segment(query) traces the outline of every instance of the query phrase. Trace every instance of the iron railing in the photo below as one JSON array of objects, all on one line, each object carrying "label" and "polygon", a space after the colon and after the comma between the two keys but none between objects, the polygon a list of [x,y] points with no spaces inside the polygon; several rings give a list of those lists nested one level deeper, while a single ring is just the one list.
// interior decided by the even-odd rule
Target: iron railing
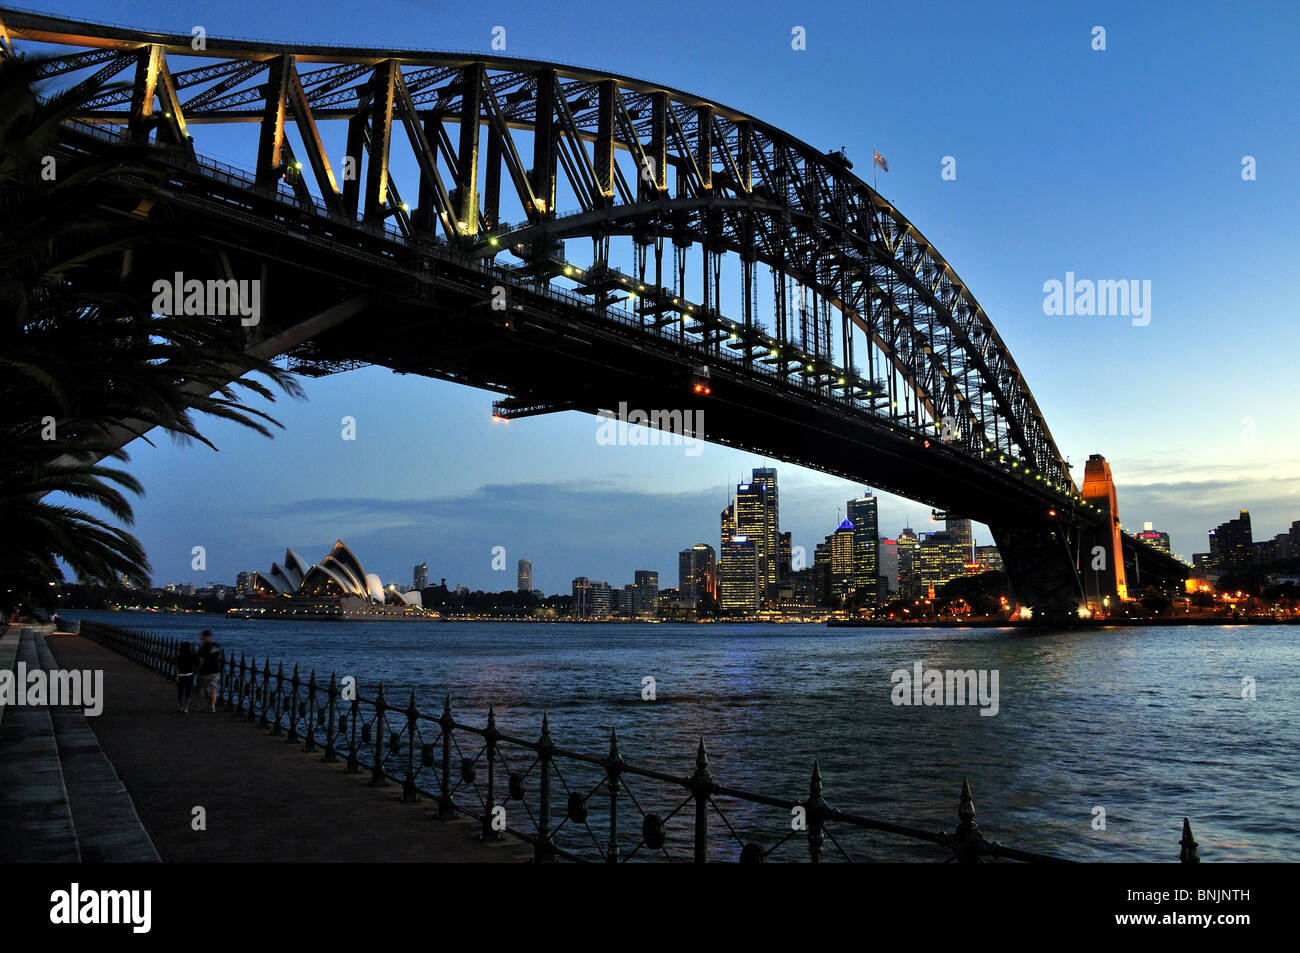
[{"label": "iron railing", "polygon": [[[228,654],[222,663],[220,705],[228,711],[353,773],[368,772],[372,786],[400,785],[402,801],[435,800],[440,820],[465,815],[478,823],[484,841],[510,835],[533,846],[535,861],[621,862],[644,859],[697,862],[735,860],[745,863],[799,860],[799,840],[810,862],[860,860],[848,849],[868,831],[896,835],[923,849],[915,857],[964,862],[1007,859],[1030,862],[1070,862],[1064,858],[1013,848],[985,838],[978,825],[969,785],[963,780],[955,830],[937,832],[866,817],[834,808],[825,800],[819,764],[814,761],[808,795],[795,800],[730,787],[711,775],[704,741],[699,741],[692,773],[679,776],[626,762],[614,731],[604,756],[569,750],[556,744],[544,714],[537,739],[518,738],[499,730],[492,707],[483,727],[457,720],[447,699],[437,716],[418,710],[413,689],[404,704],[390,701],[381,681],[373,698],[362,697],[354,681],[332,674],[323,684],[312,669],[305,679],[296,664],[286,676],[284,663],[250,661]],[[80,633],[162,675],[172,678],[180,639],[83,620]],[[1189,822],[1184,818],[1180,860],[1199,861]]]}]

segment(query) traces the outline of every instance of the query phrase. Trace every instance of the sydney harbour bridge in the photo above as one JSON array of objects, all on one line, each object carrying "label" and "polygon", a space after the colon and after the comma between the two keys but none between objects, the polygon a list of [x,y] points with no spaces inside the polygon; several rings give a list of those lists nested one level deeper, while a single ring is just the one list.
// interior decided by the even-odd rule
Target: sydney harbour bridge
[{"label": "sydney harbour bridge", "polygon": [[[75,118],[60,131],[61,149],[94,156],[126,143],[145,148],[165,176],[165,201],[140,211],[203,239],[202,250],[157,248],[136,256],[122,282],[143,289],[170,277],[260,281],[262,313],[248,330],[250,354],[284,358],[301,373],[319,376],[371,364],[491,390],[502,418],[628,406],[706,411],[703,438],[874,486],[989,525],[1020,604],[1050,617],[1153,582],[1168,584],[1187,575],[1184,565],[1120,532],[1109,470],[1096,458],[1078,486],[1018,366],[970,289],[915,225],[856,175],[845,155],[820,150],[755,117],[668,86],[570,65],[479,54],[309,46],[149,32],[0,8],[3,55],[44,56],[41,73],[51,87],[81,92]],[[235,165],[213,160],[210,142],[244,156]]]}]

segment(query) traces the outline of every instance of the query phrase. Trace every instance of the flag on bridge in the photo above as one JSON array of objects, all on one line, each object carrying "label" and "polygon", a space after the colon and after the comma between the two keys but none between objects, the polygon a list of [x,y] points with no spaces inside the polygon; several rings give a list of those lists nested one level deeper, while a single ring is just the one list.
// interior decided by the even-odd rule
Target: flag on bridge
[{"label": "flag on bridge", "polygon": [[878,152],[873,150],[873,160],[875,165],[887,172],[890,170],[884,157]]}]

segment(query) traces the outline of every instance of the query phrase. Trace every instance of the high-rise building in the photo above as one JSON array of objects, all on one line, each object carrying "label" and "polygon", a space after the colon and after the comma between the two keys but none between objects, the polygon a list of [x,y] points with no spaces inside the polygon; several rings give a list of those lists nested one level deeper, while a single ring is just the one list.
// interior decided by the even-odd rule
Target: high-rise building
[{"label": "high-rise building", "polygon": [[581,617],[596,617],[609,615],[613,610],[613,598],[610,585],[604,581],[591,580],[586,577],[578,577],[573,580],[572,587],[574,614]]},{"label": "high-rise building", "polygon": [[712,547],[703,542],[679,553],[679,598],[682,603],[693,608],[706,596],[716,600],[717,568],[715,552]]},{"label": "high-rise building", "polygon": [[823,606],[833,605],[831,569],[831,548],[829,542],[817,543],[814,553],[813,575],[815,598],[815,604]]},{"label": "high-rise building", "polygon": [[729,502],[721,513],[720,520],[720,541],[721,545],[725,545],[736,533],[736,511],[734,502]]},{"label": "high-rise building", "polygon": [[944,583],[965,573],[970,557],[960,539],[946,530],[922,535],[919,547],[919,580],[921,592],[927,593],[932,589],[936,589]]},{"label": "high-rise building", "polygon": [[883,581],[886,597],[893,597],[899,593],[900,583],[900,564],[898,543],[896,539],[885,538],[879,541],[879,576]]},{"label": "high-rise building", "polygon": [[980,568],[980,572],[1005,571],[1004,561],[996,545],[975,546],[975,562]]},{"label": "high-rise building", "polygon": [[[254,593],[254,580],[257,575],[256,571],[244,571],[237,574],[235,590],[238,596],[250,595]],[[127,585],[127,579],[123,579],[122,584]]]},{"label": "high-rise building", "polygon": [[[859,565],[857,544],[858,536],[852,521],[846,517],[840,524],[836,531],[826,538],[830,559],[830,595],[833,603],[840,604],[848,597],[855,594],[855,585],[858,580],[857,569]],[[874,554],[873,557],[873,572],[871,577],[874,585]]]},{"label": "high-rise building", "polygon": [[756,612],[760,604],[762,584],[758,574],[758,542],[738,533],[722,545],[719,558],[718,591],[719,608],[724,612],[739,614]]},{"label": "high-rise building", "polygon": [[771,496],[775,491],[773,474],[762,482],[757,481],[737,485],[735,499],[735,532],[754,542],[757,554],[759,578],[763,596],[773,597],[777,581],[779,534],[774,522],[776,511]]},{"label": "high-rise building", "polygon": [[1136,539],[1164,553],[1170,553],[1170,542],[1168,533],[1154,531],[1153,522],[1144,522],[1144,530],[1134,535]]},{"label": "high-rise building", "polygon": [[780,565],[781,537],[779,526],[779,499],[776,468],[764,467],[752,469],[751,483],[764,486],[764,497],[765,517],[763,523],[764,535],[761,556],[760,577],[763,581],[766,597],[774,599],[781,579]]},{"label": "high-rise building", "polygon": [[412,588],[417,591],[428,587],[428,572],[427,561],[414,567]]},{"label": "high-rise building", "polygon": [[792,560],[792,533],[783,531],[780,535],[778,577],[779,581],[783,583],[789,580],[793,571]]},{"label": "high-rise building", "polygon": [[919,538],[910,527],[905,527],[896,538],[899,563],[899,594],[901,598],[916,600],[921,594],[921,588],[919,568]]},{"label": "high-rise building", "polygon": [[851,577],[848,583],[848,593],[862,606],[875,605],[877,601],[878,585],[878,518],[877,501],[869,490],[863,497],[848,501],[846,523],[852,524],[852,564]]},{"label": "high-rise building", "polygon": [[530,559],[519,559],[517,565],[517,591],[522,592],[529,592],[533,589],[532,580],[532,565]]},{"label": "high-rise building", "polygon": [[973,539],[971,521],[966,518],[945,517],[945,529],[954,539],[956,543],[964,552],[962,559],[963,566],[973,562]]},{"label": "high-rise building", "polygon": [[634,595],[632,611],[639,616],[658,616],[658,598],[659,584],[657,571],[639,570],[634,572]]},{"label": "high-rise building", "polygon": [[1230,574],[1250,571],[1254,561],[1254,551],[1249,510],[1241,510],[1238,518],[1221,524],[1209,533],[1210,553],[1218,571],[1224,574]]}]

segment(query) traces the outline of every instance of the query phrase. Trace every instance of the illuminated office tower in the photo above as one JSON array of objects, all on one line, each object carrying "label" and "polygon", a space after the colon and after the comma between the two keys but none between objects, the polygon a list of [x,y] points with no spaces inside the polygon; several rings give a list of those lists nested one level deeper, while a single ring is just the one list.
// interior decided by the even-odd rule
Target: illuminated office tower
[{"label": "illuminated office tower", "polygon": [[736,533],[735,503],[731,501],[721,513],[720,522],[720,541],[721,545],[725,545]]},{"label": "illuminated office tower", "polygon": [[657,571],[637,570],[634,574],[634,599],[632,607],[632,611],[639,616],[658,616],[658,596],[659,584]]},{"label": "illuminated office tower", "polygon": [[1137,539],[1158,550],[1167,554],[1171,553],[1168,533],[1155,531],[1152,522],[1144,522],[1144,530],[1134,535]]},{"label": "illuminated office tower", "polygon": [[879,545],[879,576],[883,580],[885,596],[892,597],[899,593],[900,571],[899,549],[897,539],[881,539]]},{"label": "illuminated office tower", "polygon": [[760,583],[764,596],[773,595],[777,582],[777,569],[779,538],[773,523],[774,510],[770,496],[772,490],[768,483],[753,482],[736,486],[735,507],[735,532],[754,542],[756,550]]},{"label": "illuminated office tower", "polygon": [[905,527],[896,538],[899,564],[899,593],[901,598],[916,600],[921,592],[919,569],[919,538],[910,527]]},{"label": "illuminated office tower", "polygon": [[954,539],[955,543],[964,550],[961,562],[963,566],[973,561],[973,539],[970,519],[946,517],[945,522],[945,529]]},{"label": "illuminated office tower", "polygon": [[847,522],[851,524],[853,541],[851,578],[848,584],[848,591],[860,606],[876,605],[878,586],[878,518],[877,501],[869,490],[862,498],[851,500],[847,503]]},{"label": "illuminated office tower", "polygon": [[846,518],[827,539],[830,556],[830,594],[834,603],[840,603],[853,592],[856,578],[857,556],[857,536],[853,522]]},{"label": "illuminated office tower", "polygon": [[413,589],[418,591],[428,587],[428,568],[426,562],[414,567],[413,576]]},{"label": "illuminated office tower", "polygon": [[765,517],[763,521],[763,537],[761,549],[760,577],[764,580],[765,596],[775,598],[777,589],[782,578],[780,568],[781,536],[779,528],[779,498],[777,482],[777,473],[775,469],[765,467],[752,469],[752,483],[764,486],[764,497]]},{"label": "illuminated office tower", "polygon": [[750,614],[758,611],[761,595],[761,583],[758,573],[758,542],[738,533],[722,545],[719,559],[718,588],[719,609],[727,614]]},{"label": "illuminated office tower", "polygon": [[533,589],[532,580],[532,565],[530,560],[526,559],[519,559],[517,566],[517,591],[522,592],[529,592]]},{"label": "illuminated office tower", "polygon": [[703,542],[679,553],[679,601],[693,608],[705,597],[716,599],[717,566],[715,552],[712,547]]}]

